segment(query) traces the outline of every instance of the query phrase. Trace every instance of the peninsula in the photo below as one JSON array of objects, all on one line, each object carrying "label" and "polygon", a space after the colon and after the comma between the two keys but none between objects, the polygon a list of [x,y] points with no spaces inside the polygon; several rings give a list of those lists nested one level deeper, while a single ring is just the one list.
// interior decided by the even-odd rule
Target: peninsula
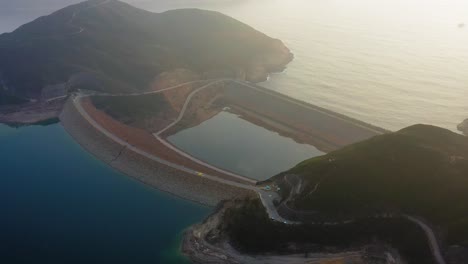
[{"label": "peninsula", "polygon": [[24,25],[13,32],[0,35],[0,122],[11,123],[32,123],[57,116],[63,106],[64,99],[72,92],[78,89],[95,90],[114,93],[147,91],[170,85],[193,80],[220,78],[237,78],[254,82],[266,80],[268,73],[282,70],[294,57],[287,47],[279,40],[271,38],[243,23],[220,13],[195,9],[186,9],[169,11],[162,13],[153,13],[136,8],[116,0],[90,0],[65,8]]}]

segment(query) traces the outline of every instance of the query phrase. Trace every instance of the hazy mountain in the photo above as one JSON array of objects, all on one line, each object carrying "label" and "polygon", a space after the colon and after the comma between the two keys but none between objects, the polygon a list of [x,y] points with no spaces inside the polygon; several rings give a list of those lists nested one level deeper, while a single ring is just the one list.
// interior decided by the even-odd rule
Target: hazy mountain
[{"label": "hazy mountain", "polygon": [[236,20],[216,12],[191,9],[154,13],[138,9],[120,1],[93,0],[67,7],[49,15],[22,26],[13,32],[0,35],[0,76],[1,94],[23,98],[35,98],[39,96],[41,89],[47,85],[67,82],[71,76],[84,72],[92,74],[101,81],[103,90],[110,91],[144,90],[155,76],[162,72],[180,68],[187,68],[202,75],[208,72],[222,72],[229,76],[243,74],[250,80],[255,81],[263,79],[269,71],[281,70],[293,57],[282,42],[271,38]]}]

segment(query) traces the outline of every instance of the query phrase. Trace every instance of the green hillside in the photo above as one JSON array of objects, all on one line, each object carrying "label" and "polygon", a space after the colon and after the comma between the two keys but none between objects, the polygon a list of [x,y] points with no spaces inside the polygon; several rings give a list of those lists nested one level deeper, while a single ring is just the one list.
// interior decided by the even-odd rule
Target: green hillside
[{"label": "green hillside", "polygon": [[26,98],[37,98],[45,85],[67,82],[72,75],[79,73],[90,73],[101,82],[103,89],[109,92],[145,90],[157,74],[179,68],[186,68],[200,74],[215,70],[233,73],[248,72],[250,68],[259,65],[269,71],[279,70],[292,59],[292,55],[281,41],[273,39],[234,19],[216,12],[193,9],[177,10],[160,13],[153,13],[138,9],[120,1],[112,0],[92,0],[68,7],[24,25],[13,32],[0,35],[0,94]]},{"label": "green hillside", "polygon": [[[298,209],[318,211],[322,214],[331,216],[348,217],[352,215],[362,215],[385,211],[421,216],[439,227],[447,237],[447,243],[468,246],[468,138],[437,127],[422,125],[416,125],[391,134],[382,135],[328,154],[324,156],[305,161],[286,173],[300,175],[304,180],[304,190],[291,204]],[[313,191],[319,183],[317,190]]]}]

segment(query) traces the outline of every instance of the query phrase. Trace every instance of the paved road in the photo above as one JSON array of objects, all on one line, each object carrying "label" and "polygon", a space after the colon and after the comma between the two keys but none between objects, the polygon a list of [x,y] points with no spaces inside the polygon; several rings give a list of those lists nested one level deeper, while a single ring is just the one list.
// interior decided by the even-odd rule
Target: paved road
[{"label": "paved road", "polygon": [[[422,221],[415,217],[408,215],[404,215],[407,219],[415,223],[421,227],[424,231],[425,232],[434,258],[438,264],[446,264],[446,263],[441,252],[436,236],[431,228],[426,224]],[[291,183],[290,178],[289,180],[290,175],[286,175],[285,178],[286,182],[290,185],[291,189],[291,193],[287,200],[286,199],[285,204],[290,198],[291,200],[292,196],[293,191],[297,192],[299,189]],[[309,195],[315,192],[318,188],[320,184],[321,183],[317,183],[314,188],[312,192]]]},{"label": "paved road", "polygon": [[158,137],[163,133],[175,125],[179,122],[180,122],[183,117],[192,98],[192,97],[200,91],[210,87],[213,85],[223,82],[223,80],[219,80],[210,83],[195,90],[190,93],[185,101],[185,102],[180,113],[176,120],[163,129],[153,134],[156,137]]},{"label": "paved road", "polygon": [[276,207],[273,202],[275,200],[279,200],[280,198],[278,194],[278,193],[270,191],[268,192],[257,188],[257,192],[261,200],[261,201],[265,208],[270,218],[270,219],[281,222],[287,224],[293,224],[293,222],[283,218],[279,214]]},{"label": "paved road", "polygon": [[407,215],[405,215],[406,218],[411,221],[417,224],[423,229],[427,236],[431,249],[432,252],[435,259],[438,264],[446,264],[446,263],[441,252],[437,239],[432,229],[426,224],[422,221],[415,217]]},{"label": "paved road", "polygon": [[101,93],[97,92],[92,94],[94,96],[108,96],[112,97],[129,96],[138,96],[155,94],[164,92],[170,90],[176,89],[187,85],[205,82],[209,81],[213,81],[207,85],[211,85],[214,81],[223,81],[219,79],[209,79],[207,80],[199,80],[187,82],[180,84],[175,85],[170,87],[158,90],[152,91],[143,92],[127,93],[119,93],[115,94],[105,93]]}]

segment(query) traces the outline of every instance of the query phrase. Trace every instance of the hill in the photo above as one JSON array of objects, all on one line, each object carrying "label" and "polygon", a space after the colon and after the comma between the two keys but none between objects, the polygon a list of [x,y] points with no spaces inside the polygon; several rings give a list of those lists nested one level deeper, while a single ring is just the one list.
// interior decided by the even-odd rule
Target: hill
[{"label": "hill", "polygon": [[[174,10],[162,13],[153,13],[138,9],[120,1],[112,0],[92,0],[67,7],[47,16],[42,17],[22,26],[13,32],[0,35],[0,96],[5,99],[8,94],[9,102],[0,101],[4,104],[17,102],[21,99],[38,99],[45,86],[65,83],[76,86],[80,83],[77,79],[90,79],[90,73],[98,87],[108,92],[134,91],[147,89],[156,76],[164,72],[185,68],[203,77],[240,76],[252,81],[259,81],[265,79],[268,72],[282,70],[293,56],[280,40],[273,39],[234,19],[216,12],[193,9]],[[82,78],[84,72],[87,78]]]},{"label": "hill", "polygon": [[423,125],[416,125],[394,133],[378,136],[317,158],[305,161],[275,179],[280,182],[284,175],[292,174],[299,175],[304,181],[301,192],[289,204],[299,210],[316,211],[323,215],[335,217],[347,217],[359,215],[370,215],[380,212],[404,213],[422,217],[438,227],[445,236],[448,244],[468,246],[468,138],[441,128]]}]

